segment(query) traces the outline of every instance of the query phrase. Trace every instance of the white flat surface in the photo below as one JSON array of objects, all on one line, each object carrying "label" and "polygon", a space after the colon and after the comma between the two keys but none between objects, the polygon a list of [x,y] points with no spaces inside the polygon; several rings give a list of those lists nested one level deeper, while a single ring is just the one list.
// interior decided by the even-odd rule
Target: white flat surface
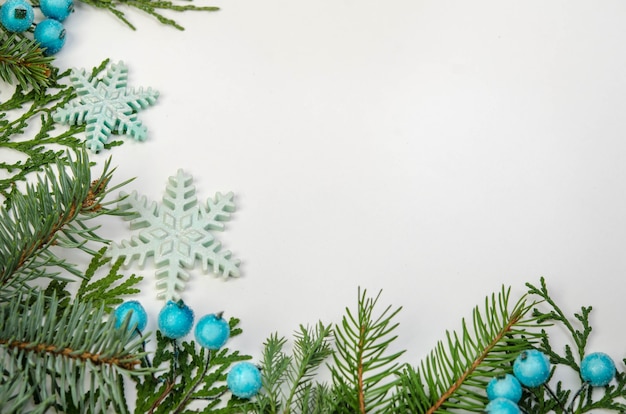
[{"label": "white flat surface", "polygon": [[[626,4],[622,1],[507,1],[235,0],[205,3],[222,7],[220,12],[174,15],[188,30],[180,32],[133,13],[128,15],[139,30],[133,33],[110,15],[81,5],[66,23],[68,42],[56,61],[60,67],[92,67],[109,57],[129,65],[129,87],[150,86],[162,92],[157,105],[138,115],[150,131],[146,143],[127,142],[94,158],[99,162],[112,155],[118,181],[138,177],[128,188],[159,202],[168,177],[181,168],[193,175],[201,201],[219,191],[235,191],[238,210],[218,239],[241,260],[243,277],[224,282],[197,270],[183,298],[200,314],[218,311],[241,318],[244,334],[230,345],[258,357],[263,340],[275,330],[288,337],[300,323],[339,322],[345,306],[355,307],[358,285],[374,294],[383,289],[381,304],[401,306],[398,348],[408,348],[405,360],[417,363],[449,329],[456,329],[474,306],[503,284],[512,286],[514,298],[525,292],[524,284],[546,277],[556,299],[568,313],[594,304],[591,350],[609,352],[622,370],[626,332],[623,326],[626,261],[625,133],[626,129]],[[161,304],[156,300],[150,263],[145,269],[130,269],[145,276],[141,298],[154,316],[148,329],[154,329]],[[112,220],[103,232],[116,241],[131,237],[126,222]]]}]

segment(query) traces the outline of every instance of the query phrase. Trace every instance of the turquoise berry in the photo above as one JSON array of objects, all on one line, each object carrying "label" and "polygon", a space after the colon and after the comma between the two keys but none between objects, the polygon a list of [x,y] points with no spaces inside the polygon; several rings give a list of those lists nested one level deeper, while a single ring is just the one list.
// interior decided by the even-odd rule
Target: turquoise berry
[{"label": "turquoise berry", "polygon": [[63,46],[65,42],[65,29],[61,23],[53,19],[45,19],[36,25],[34,32],[34,38],[44,50],[44,54],[48,56],[57,53]]},{"label": "turquoise berry", "polygon": [[517,404],[514,402],[505,398],[497,398],[489,402],[485,409],[485,412],[491,414],[521,414],[521,411]]},{"label": "turquoise berry", "polygon": [[18,33],[26,31],[32,24],[34,20],[34,12],[32,6],[24,0],[7,0],[0,8],[0,23],[10,32],[14,32]]},{"label": "turquoise berry", "polygon": [[493,378],[487,385],[487,396],[489,400],[494,400],[498,398],[504,398],[516,403],[518,403],[522,396],[522,386],[516,377],[510,374],[507,374]]},{"label": "turquoise berry", "polygon": [[256,395],[262,386],[261,373],[258,367],[251,363],[247,362],[240,362],[233,366],[227,376],[227,385],[232,394],[240,398],[248,399]]},{"label": "turquoise berry", "polygon": [[74,8],[73,0],[40,0],[40,8],[43,15],[51,19],[61,22],[65,20],[73,10]]},{"label": "turquoise berry", "polygon": [[584,381],[595,387],[600,387],[608,385],[610,381],[614,378],[616,371],[615,365],[611,357],[604,353],[598,352],[584,356],[580,366],[581,376]]},{"label": "turquoise berry", "polygon": [[535,349],[531,350],[522,351],[515,361],[513,368],[514,374],[522,385],[529,387],[536,387],[545,383],[550,375],[551,369],[549,360],[547,356],[541,352]]},{"label": "turquoise berry", "polygon": [[193,324],[194,316],[193,311],[181,300],[177,302],[168,301],[159,313],[158,320],[158,327],[165,336],[171,339],[177,339],[183,337],[189,333]]},{"label": "turquoise berry", "polygon": [[122,325],[128,316],[130,319],[126,329],[134,331],[137,330],[141,332],[144,330],[147,324],[147,313],[141,304],[137,301],[127,301],[118,306],[114,312],[115,322],[115,326],[118,330]]},{"label": "turquoise berry", "polygon": [[202,317],[197,323],[195,329],[195,336],[197,341],[201,346],[210,350],[218,350],[226,343],[230,335],[230,327],[227,321],[221,315],[210,314]]}]

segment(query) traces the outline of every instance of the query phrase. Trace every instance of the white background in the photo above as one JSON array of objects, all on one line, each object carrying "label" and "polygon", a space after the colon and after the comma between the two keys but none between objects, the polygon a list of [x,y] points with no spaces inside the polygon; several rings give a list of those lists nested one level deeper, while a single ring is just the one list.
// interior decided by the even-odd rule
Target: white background
[{"label": "white background", "polygon": [[[168,178],[180,168],[193,175],[201,202],[218,191],[236,193],[237,211],[219,238],[242,262],[242,278],[223,281],[196,269],[183,297],[198,315],[219,311],[241,318],[244,334],[229,344],[258,358],[265,338],[273,331],[288,336],[301,324],[340,322],[345,306],[355,307],[359,285],[374,295],[382,288],[381,307],[401,306],[398,348],[408,349],[403,360],[417,364],[450,329],[457,329],[474,307],[503,285],[511,286],[514,300],[525,292],[525,282],[536,283],[545,275],[554,297],[570,314],[583,305],[594,305],[591,350],[608,352],[624,370],[626,332],[623,328],[626,231],[625,163],[626,97],[626,4],[622,1],[515,1],[229,0],[203,4],[221,6],[220,12],[172,14],[187,30],[180,32],[132,12],[128,16],[139,29],[134,33],[110,15],[80,4],[66,23],[68,41],[56,62],[61,68],[97,66],[105,57],[129,66],[129,87],[150,86],[161,92],[157,105],[138,114],[150,133],[145,143],[131,141],[93,158],[100,164],[111,155],[118,181],[138,177],[127,187],[160,202]],[[156,315],[162,304],[156,300],[151,262],[144,269],[130,268],[145,277],[140,297],[152,316],[148,329],[156,329]],[[110,220],[102,233],[116,241],[131,237],[127,222]]]}]

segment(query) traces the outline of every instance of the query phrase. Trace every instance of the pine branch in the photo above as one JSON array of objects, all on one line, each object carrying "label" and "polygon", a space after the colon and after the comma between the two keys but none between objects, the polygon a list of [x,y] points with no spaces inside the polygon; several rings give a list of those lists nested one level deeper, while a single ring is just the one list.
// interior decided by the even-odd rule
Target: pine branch
[{"label": "pine branch", "polygon": [[334,365],[330,366],[334,387],[339,401],[338,408],[339,412],[352,413],[383,412],[387,410],[391,400],[388,392],[397,384],[397,376],[399,372],[399,365],[396,361],[404,351],[391,354],[387,354],[388,347],[398,336],[391,336],[398,324],[392,324],[392,320],[402,308],[392,310],[390,305],[380,315],[375,316],[374,312],[380,293],[374,298],[367,298],[365,289],[362,293],[359,288],[359,298],[356,316],[347,308],[342,323],[335,328],[335,334],[336,352],[333,357]]},{"label": "pine branch", "polygon": [[91,6],[103,9],[110,12],[130,28],[136,30],[135,26],[127,19],[125,14],[121,9],[125,7],[130,7],[143,12],[155,18],[162,24],[173,27],[179,30],[184,30],[184,27],[179,24],[174,20],[165,16],[161,11],[168,10],[177,12],[192,11],[218,11],[219,7],[205,6],[198,6],[191,4],[182,4],[166,0],[128,0],[124,1],[120,0],[79,0],[82,2]]},{"label": "pine branch", "polygon": [[42,411],[52,408],[66,412],[75,409],[80,412],[105,412],[111,407],[117,412],[128,412],[119,380],[119,374],[139,376],[146,375],[150,370],[140,367],[140,360],[145,354],[142,350],[141,339],[130,340],[134,332],[123,329],[115,329],[113,317],[104,323],[104,307],[94,307],[91,303],[75,301],[62,312],[57,312],[59,305],[56,297],[47,297],[43,292],[18,294],[10,303],[0,305],[0,360],[3,367],[3,379],[0,388],[0,395],[8,395],[8,400],[35,405]]},{"label": "pine branch", "polygon": [[97,227],[88,227],[89,220],[104,214],[117,214],[116,210],[107,207],[112,202],[105,202],[104,198],[119,186],[108,188],[113,172],[110,168],[110,160],[105,163],[103,171],[99,177],[92,181],[89,161],[85,150],[77,152],[67,167],[61,162],[57,163],[56,168],[46,167],[35,183],[27,185],[24,193],[17,193],[12,197],[12,210],[0,209],[0,302],[9,301],[16,291],[27,289],[30,281],[43,277],[58,279],[63,279],[60,274],[62,270],[79,277],[83,274],[73,265],[53,252],[50,247],[55,246],[80,249],[92,255],[96,253],[89,247],[88,242],[102,244],[107,242],[96,234]]},{"label": "pine branch", "polygon": [[402,374],[400,387],[396,396],[397,412],[426,413],[430,414],[464,410],[471,412],[483,412],[487,401],[484,390],[489,380],[503,372],[523,349],[528,349],[541,334],[524,328],[536,327],[536,320],[526,316],[532,307],[526,304],[525,298],[520,299],[509,311],[510,289],[504,289],[498,294],[486,298],[483,313],[478,306],[474,309],[472,320],[468,323],[463,319],[461,332],[446,332],[446,341],[440,341],[436,347],[420,365],[417,369],[408,366]]},{"label": "pine branch", "polygon": [[54,68],[52,67],[53,57],[46,57],[36,41],[28,38],[21,34],[9,33],[0,25],[0,80],[10,84],[17,83],[22,89],[29,90],[31,89],[39,93],[46,89],[53,81]]}]

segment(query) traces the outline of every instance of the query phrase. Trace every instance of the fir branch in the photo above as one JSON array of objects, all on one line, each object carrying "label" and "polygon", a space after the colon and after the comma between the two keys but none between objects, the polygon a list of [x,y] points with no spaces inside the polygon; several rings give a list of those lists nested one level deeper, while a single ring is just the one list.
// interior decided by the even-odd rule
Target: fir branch
[{"label": "fir branch", "polygon": [[263,361],[261,367],[263,386],[263,393],[258,396],[255,402],[255,411],[259,413],[274,413],[308,412],[315,407],[319,406],[322,393],[322,389],[327,390],[327,388],[312,384],[313,377],[320,366],[333,353],[331,344],[332,328],[320,322],[313,328],[301,325],[295,336],[293,356],[288,355],[282,350],[287,342],[285,338],[279,338],[277,334],[271,334],[264,344]]},{"label": "fir branch", "polygon": [[12,197],[12,210],[0,209],[0,302],[9,301],[16,291],[28,288],[27,283],[35,279],[43,277],[62,279],[60,269],[81,278],[81,272],[73,265],[57,255],[49,248],[54,245],[69,248],[77,248],[92,255],[96,253],[88,246],[88,242],[103,243],[107,242],[96,234],[97,227],[90,227],[86,224],[92,219],[104,214],[117,214],[116,210],[107,208],[109,202],[103,199],[111,192],[120,186],[109,187],[113,172],[110,168],[110,160],[106,162],[100,176],[92,181],[89,161],[85,150],[76,153],[68,166],[58,161],[56,168],[46,167],[36,183],[27,185],[24,194],[18,192]]},{"label": "fir branch", "polygon": [[341,324],[334,329],[336,350],[333,356],[334,364],[330,367],[335,391],[337,395],[339,412],[352,413],[385,412],[391,400],[388,392],[396,385],[399,372],[399,365],[396,361],[405,351],[387,354],[388,347],[398,336],[391,336],[398,324],[392,324],[392,320],[402,308],[393,309],[389,305],[378,317],[373,313],[381,292],[374,298],[367,298],[365,290],[359,290],[358,308],[355,316],[348,308]]},{"label": "fir branch", "polygon": [[136,31],[136,27],[127,19],[125,14],[121,9],[124,7],[129,7],[143,12],[155,18],[162,24],[173,27],[179,30],[184,30],[184,27],[179,24],[174,20],[165,16],[162,11],[167,10],[176,12],[193,11],[207,11],[211,12],[220,10],[218,7],[206,6],[199,6],[191,4],[182,4],[166,0],[79,0],[82,2],[91,6],[106,10],[110,12],[130,28]]},{"label": "fir branch", "polygon": [[26,381],[27,387],[14,387],[8,390],[5,384],[0,385],[0,393],[11,393],[10,398],[16,401],[27,401],[44,411],[50,406],[65,412],[74,408],[81,412],[106,412],[110,406],[117,412],[127,412],[125,400],[120,388],[119,374],[142,376],[151,371],[140,366],[140,359],[144,357],[140,339],[130,340],[134,332],[123,329],[115,329],[113,318],[104,323],[104,307],[94,307],[91,303],[75,301],[61,313],[56,312],[60,304],[55,297],[46,297],[43,292],[20,294],[9,303],[0,305],[0,358],[3,368],[3,377],[7,384]]},{"label": "fir branch", "polygon": [[10,33],[0,25],[0,80],[10,84],[16,83],[23,89],[28,90],[32,89],[36,92],[41,92],[47,88],[53,81],[53,57],[48,57],[43,55],[43,51],[35,41],[26,37],[22,34]]},{"label": "fir branch", "polygon": [[526,316],[532,307],[523,297],[509,310],[510,289],[504,289],[498,294],[486,298],[483,313],[478,306],[474,309],[471,322],[462,321],[461,332],[446,332],[446,341],[440,341],[436,347],[420,365],[417,369],[408,366],[402,374],[396,400],[397,412],[426,413],[430,414],[455,410],[464,410],[472,412],[483,412],[487,401],[484,390],[489,380],[495,376],[502,374],[522,350],[527,349],[542,335],[526,328],[538,326],[536,320]]}]

